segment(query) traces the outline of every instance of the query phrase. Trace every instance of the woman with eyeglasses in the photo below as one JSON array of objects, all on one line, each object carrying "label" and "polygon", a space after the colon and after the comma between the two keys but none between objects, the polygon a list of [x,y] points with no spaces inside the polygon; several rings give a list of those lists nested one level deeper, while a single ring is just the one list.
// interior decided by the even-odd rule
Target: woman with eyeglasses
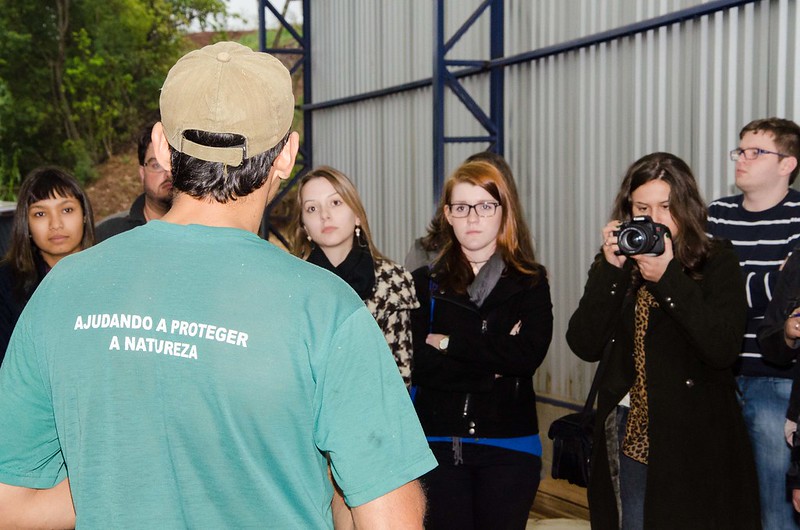
[{"label": "woman with eyeglasses", "polygon": [[[434,261],[442,245],[442,239],[446,237],[447,229],[447,224],[441,204],[436,210],[427,228],[425,235],[415,240],[409,249],[404,260],[404,264],[407,269],[413,271],[421,266],[430,264]],[[518,241],[524,252],[533,254],[532,239],[526,222],[522,217],[522,209],[517,192],[516,185],[511,168],[503,156],[491,151],[479,151],[469,156],[464,162],[483,161],[491,164],[497,168],[507,184],[515,209],[519,210],[520,216],[517,229],[519,234]]]},{"label": "woman with eyeglasses", "polygon": [[61,169],[53,167],[42,167],[34,170],[25,177],[20,188],[12,226],[9,249],[0,263],[0,363],[3,358],[15,325],[23,309],[43,278],[62,258],[91,246],[94,242],[93,213],[88,197],[75,178]]},{"label": "woman with eyeglasses", "polygon": [[446,182],[440,202],[446,221],[440,253],[432,265],[419,268],[413,274],[421,307],[412,313],[414,344],[414,365],[412,377],[416,410],[439,466],[422,478],[428,497],[427,529],[524,528],[538,487],[541,468],[541,450],[532,377],[546,355],[552,336],[552,308],[546,270],[519,241],[521,218],[506,181],[494,165],[477,160],[461,165]]},{"label": "woman with eyeglasses", "polygon": [[732,368],[738,357],[746,320],[746,296],[738,259],[729,242],[710,239],[705,233],[706,207],[689,166],[670,153],[652,153],[631,164],[622,182],[608,223],[601,229],[602,245],[589,271],[583,295],[569,322],[566,338],[571,350],[584,360],[601,363],[588,495],[592,529],[761,529],[757,481],[753,454],[739,403]]},{"label": "woman with eyeglasses", "polygon": [[410,385],[412,347],[410,317],[411,310],[419,306],[410,274],[403,268],[382,255],[375,247],[364,207],[355,187],[348,177],[334,168],[322,166],[304,175],[297,186],[297,213],[294,219],[293,254],[332,272],[349,284],[365,303],[382,330],[406,385]]}]

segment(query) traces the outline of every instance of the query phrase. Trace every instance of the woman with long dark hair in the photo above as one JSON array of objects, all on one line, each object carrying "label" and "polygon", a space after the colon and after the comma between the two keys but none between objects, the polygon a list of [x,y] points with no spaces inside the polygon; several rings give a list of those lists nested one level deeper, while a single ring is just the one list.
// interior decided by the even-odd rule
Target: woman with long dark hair
[{"label": "woman with long dark hair", "polygon": [[356,189],[348,177],[334,168],[323,166],[311,171],[303,177],[297,187],[297,211],[293,241],[293,254],[332,272],[347,282],[363,300],[381,328],[394,357],[401,375],[408,386],[410,382],[412,349],[410,313],[418,304],[411,276],[406,270],[381,254],[374,244],[365,209]]},{"label": "woman with long dark hair", "polygon": [[440,253],[432,265],[419,268],[413,274],[421,306],[413,312],[414,358],[413,381],[417,413],[439,466],[423,477],[429,504],[428,529],[524,528],[538,487],[541,468],[541,450],[532,377],[546,355],[552,336],[552,308],[546,269],[537,262],[529,245],[520,244],[521,215],[506,180],[494,165],[480,160],[461,165],[446,182],[440,203],[446,222]]},{"label": "woman with long dark hair", "polygon": [[730,244],[709,239],[705,232],[706,209],[691,170],[683,160],[668,153],[651,153],[632,164],[624,177],[611,214],[611,221],[602,228],[602,248],[590,269],[583,297],[571,318],[566,336],[570,348],[585,361],[598,361],[610,342],[598,386],[597,411],[588,497],[593,529],[710,529],[756,529],[761,528],[754,461],[737,396],[732,367],[737,358],[745,327],[746,299],[737,257]]},{"label": "woman with long dark hair", "polygon": [[63,257],[89,247],[94,243],[94,223],[91,205],[85,193],[76,179],[63,170],[55,167],[43,167],[34,170],[24,179],[20,188],[12,229],[10,247],[0,265],[0,362],[4,355],[12,332],[22,310],[38,285],[47,273]]}]

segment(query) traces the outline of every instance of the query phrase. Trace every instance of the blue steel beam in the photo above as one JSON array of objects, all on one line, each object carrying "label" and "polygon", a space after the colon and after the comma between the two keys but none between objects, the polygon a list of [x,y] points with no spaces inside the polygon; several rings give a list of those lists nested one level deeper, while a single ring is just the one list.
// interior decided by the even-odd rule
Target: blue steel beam
[{"label": "blue steel beam", "polygon": [[[298,180],[313,167],[313,130],[312,111],[305,108],[305,104],[309,104],[312,99],[311,36],[311,23],[310,0],[302,0],[302,35],[289,23],[275,7],[271,0],[259,0],[259,47],[260,51],[279,56],[300,56],[290,67],[293,77],[297,71],[302,70],[303,88],[303,105],[297,107],[303,111],[303,137],[298,154],[296,167],[299,169],[267,206],[262,221],[261,234],[266,240],[271,232],[288,248],[288,243],[286,239],[270,222],[274,209],[294,186]],[[294,40],[297,46],[290,48],[268,48],[266,40],[267,31],[266,22],[266,10],[270,11],[275,17],[280,25]]]},{"label": "blue steel beam", "polygon": [[444,49],[445,54],[451,50],[452,48],[480,17],[482,15],[486,8],[490,6],[492,0],[485,0],[482,4],[478,6],[474,12],[470,16],[445,44]]},{"label": "blue steel beam", "polygon": [[[444,22],[445,0],[437,0],[434,4],[434,70],[432,78],[433,106],[433,202],[437,204],[442,192],[444,180],[444,152],[446,143],[488,143],[490,149],[502,154],[503,140],[503,67],[492,66],[491,60],[502,58],[504,46],[503,0],[484,0],[448,40],[444,34]],[[490,61],[465,59],[449,60],[444,57],[488,9],[490,16]],[[445,87],[449,88],[479,123],[487,132],[487,136],[447,136],[445,132]],[[490,108],[487,114],[461,84],[459,78],[468,70],[484,71],[488,68],[490,72]],[[448,67],[468,67],[458,72],[451,72]]]},{"label": "blue steel beam", "polygon": [[[457,71],[451,74],[459,79],[483,73],[496,66],[504,67],[559,55],[571,51],[665,27],[690,19],[695,19],[728,9],[760,1],[761,0],[717,0],[697,6],[629,25],[551,46],[502,58],[483,61],[466,61],[476,66]],[[429,77],[381,89],[301,106],[302,110],[322,110],[384,97],[400,93],[433,86],[433,78]],[[455,64],[459,61],[448,61]]]},{"label": "blue steel beam", "polygon": [[[494,138],[494,144],[490,144],[489,149],[500,154],[504,154],[504,68],[492,65],[490,69],[490,117],[495,129]],[[499,0],[493,4],[490,14],[490,56],[493,61],[504,57],[504,0]]]},{"label": "blue steel beam", "polygon": [[444,118],[444,108],[445,80],[447,73],[445,62],[444,7],[444,0],[435,0],[434,5],[434,36],[432,89],[433,111],[433,202],[435,209],[443,188],[445,131]]},{"label": "blue steel beam", "polygon": [[[475,143],[481,141],[489,141],[491,150],[503,154],[503,69],[508,66],[529,62],[658,29],[688,20],[710,15],[717,12],[754,3],[759,0],[715,0],[665,15],[547,47],[503,58],[503,0],[485,0],[446,44],[444,32],[444,0],[435,0],[434,5],[434,51],[433,58],[434,72],[432,77],[381,89],[316,103],[312,102],[309,94],[300,108],[308,114],[315,110],[327,109],[360,102],[408,91],[432,87],[434,108],[433,148],[434,172],[434,202],[440,197],[444,176],[444,147],[446,143]],[[465,67],[455,72],[448,72],[452,78],[460,79],[490,71],[490,119],[494,123],[497,133],[492,141],[482,136],[470,137],[446,137],[444,131],[444,98],[445,76],[438,72],[446,72],[447,65]],[[444,60],[445,52],[468,30],[470,25],[482,14],[490,3],[491,51],[489,60]],[[304,0],[304,27],[310,16],[305,6],[312,0]],[[261,47],[265,48],[265,30],[260,39]],[[307,71],[306,85],[310,87],[310,67]],[[264,28],[263,9],[260,15],[260,27]],[[310,38],[310,33],[304,28],[304,35]]]}]

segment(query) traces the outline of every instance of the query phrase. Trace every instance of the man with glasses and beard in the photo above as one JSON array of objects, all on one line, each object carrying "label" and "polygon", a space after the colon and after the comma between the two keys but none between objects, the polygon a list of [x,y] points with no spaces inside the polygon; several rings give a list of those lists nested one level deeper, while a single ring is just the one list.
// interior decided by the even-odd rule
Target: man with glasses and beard
[{"label": "man with glasses and beard", "polygon": [[138,172],[143,186],[143,193],[135,199],[126,215],[114,215],[99,223],[95,229],[96,241],[100,242],[113,236],[144,224],[149,221],[159,219],[169,211],[172,201],[172,175],[170,170],[163,168],[155,158],[151,138],[152,129],[155,122],[150,122],[140,132],[137,146],[139,166]]}]

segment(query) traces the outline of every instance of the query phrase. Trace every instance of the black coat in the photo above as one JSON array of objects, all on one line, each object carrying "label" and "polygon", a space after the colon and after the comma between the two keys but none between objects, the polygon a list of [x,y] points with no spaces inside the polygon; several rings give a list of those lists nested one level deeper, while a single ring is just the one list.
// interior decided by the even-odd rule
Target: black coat
[{"label": "black coat", "polygon": [[[800,346],[797,342],[791,347],[785,342],[784,325],[786,320],[796,308],[800,307],[800,247],[797,247],[787,260],[778,278],[773,297],[769,304],[758,332],[758,338],[763,356],[766,361],[782,366],[790,366],[800,352]],[[791,421],[797,421],[800,414],[800,362],[793,367],[793,383],[791,396],[786,415]]]},{"label": "black coat", "polygon": [[[647,284],[660,307],[651,309],[645,342],[650,443],[645,500],[644,527],[650,529],[757,529],[761,527],[757,480],[751,447],[736,394],[735,380],[731,368],[738,356],[746,318],[745,288],[736,256],[730,246],[717,244],[703,269],[701,280],[690,279],[676,260],[671,261],[659,282]],[[574,352],[585,361],[598,361],[608,340],[614,340],[599,387],[590,482],[588,490],[592,529],[618,529],[618,515],[610,462],[617,460],[617,454],[609,454],[604,423],[634,383],[633,347],[635,298],[629,291],[631,275],[630,260],[622,270],[601,259],[591,270],[580,305],[570,320],[566,340]]]},{"label": "black coat", "polygon": [[[433,294],[435,312],[431,321],[430,273],[426,266],[412,273],[421,308],[412,311],[412,325],[414,345],[412,380],[417,389],[415,406],[426,436],[484,437],[514,437],[538,434],[535,398],[532,381],[533,374],[544,358],[551,340],[553,321],[549,287],[543,268],[538,284],[531,285],[531,277],[507,270],[481,306],[477,307],[466,294],[449,293],[437,288]],[[450,336],[448,350],[443,353],[424,342],[429,332]],[[518,334],[510,335],[517,321],[521,323]]]},{"label": "black coat", "polygon": [[10,264],[6,261],[0,262],[0,363],[1,365],[13,331],[22,311],[38,285],[50,269],[37,250],[33,256],[37,272],[36,282],[26,291],[21,293],[17,292],[18,279],[13,273]]},{"label": "black coat", "polygon": [[145,224],[147,221],[144,214],[145,198],[145,194],[141,193],[133,202],[127,215],[116,217],[110,217],[105,219],[95,227],[95,242],[99,243],[111,237]]}]

